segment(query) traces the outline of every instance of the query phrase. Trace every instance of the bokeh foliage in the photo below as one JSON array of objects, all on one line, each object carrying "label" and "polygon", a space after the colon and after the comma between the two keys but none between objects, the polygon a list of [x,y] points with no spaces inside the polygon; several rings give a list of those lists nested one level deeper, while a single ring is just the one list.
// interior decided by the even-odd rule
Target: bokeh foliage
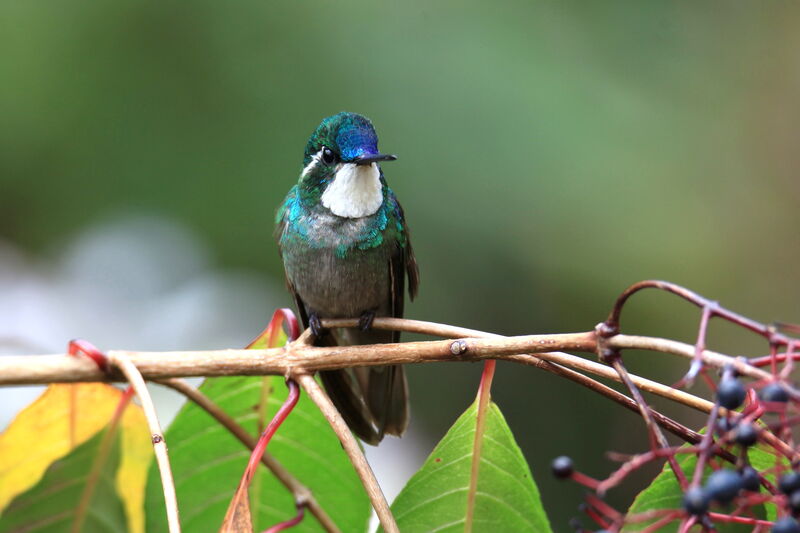
[{"label": "bokeh foliage", "polygon": [[[799,321],[800,196],[797,99],[800,4],[789,2],[766,3],[498,2],[220,2],[5,2],[0,7],[0,235],[33,254],[46,254],[80,230],[132,211],[167,215],[187,225],[209,243],[219,266],[251,269],[282,284],[282,270],[271,237],[274,208],[298,175],[304,142],[321,117],[343,109],[361,112],[375,120],[384,150],[401,156],[384,170],[406,211],[423,275],[419,301],[408,307],[408,315],[506,333],[571,331],[589,328],[602,319],[617,292],[633,281],[657,276],[681,283],[761,320]],[[634,417],[561,380],[532,370],[511,372],[500,366],[494,393],[535,472],[546,472],[549,459],[563,453],[575,457],[588,474],[607,448],[630,452],[645,442],[631,443]],[[479,369],[434,365],[410,370],[415,422],[432,431],[432,443],[472,399]],[[662,295],[642,296],[625,314],[623,328],[691,339],[698,314]],[[540,476],[540,486],[554,526],[576,511],[568,489]],[[735,353],[758,353],[764,346],[712,327],[713,347]],[[665,359],[629,357],[631,369],[675,378],[681,371]],[[290,299],[265,303],[266,315]]]}]

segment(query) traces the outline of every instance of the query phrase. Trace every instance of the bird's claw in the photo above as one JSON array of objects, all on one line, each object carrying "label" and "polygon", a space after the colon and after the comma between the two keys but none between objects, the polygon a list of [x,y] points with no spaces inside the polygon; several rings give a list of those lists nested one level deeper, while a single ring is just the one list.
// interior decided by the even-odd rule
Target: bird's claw
[{"label": "bird's claw", "polygon": [[366,311],[361,314],[359,321],[359,328],[363,331],[367,331],[371,329],[375,318],[375,311]]},{"label": "bird's claw", "polygon": [[313,335],[316,337],[320,336],[322,332],[322,325],[319,316],[314,313],[309,316],[309,326]]}]

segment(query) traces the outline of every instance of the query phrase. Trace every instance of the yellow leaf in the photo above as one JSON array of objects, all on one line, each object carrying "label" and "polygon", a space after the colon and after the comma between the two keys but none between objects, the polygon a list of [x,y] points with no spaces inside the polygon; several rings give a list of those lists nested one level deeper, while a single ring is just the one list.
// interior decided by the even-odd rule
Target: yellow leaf
[{"label": "yellow leaf", "polygon": [[13,498],[35,485],[53,462],[68,454],[72,449],[86,441],[107,425],[119,402],[121,391],[107,384],[84,383],[80,384],[58,384],[49,386],[35,401],[22,410],[0,436],[0,512],[4,509]]},{"label": "yellow leaf", "polygon": [[144,502],[146,481],[149,465],[153,457],[153,447],[149,430],[143,411],[138,405],[132,404],[126,410],[121,422],[122,453],[120,465],[116,478],[116,488],[125,508],[128,525],[129,533],[144,533]]}]

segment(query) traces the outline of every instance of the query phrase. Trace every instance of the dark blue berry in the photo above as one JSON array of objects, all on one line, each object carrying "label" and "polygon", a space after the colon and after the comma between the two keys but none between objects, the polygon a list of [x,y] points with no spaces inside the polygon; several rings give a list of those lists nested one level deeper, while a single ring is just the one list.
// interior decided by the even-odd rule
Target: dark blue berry
[{"label": "dark blue berry", "polygon": [[570,477],[574,470],[574,465],[572,459],[566,456],[560,456],[553,460],[551,465],[552,473],[556,478],[563,479]]},{"label": "dark blue berry", "polygon": [[707,480],[705,486],[705,491],[709,498],[722,504],[726,504],[734,499],[742,487],[742,480],[739,473],[730,469],[721,469],[712,473]]},{"label": "dark blue berry", "polygon": [[763,401],[770,402],[779,402],[783,403],[788,402],[789,396],[784,386],[779,383],[773,382],[762,388],[760,392],[760,397]]},{"label": "dark blue berry", "polygon": [[800,524],[793,518],[787,516],[776,521],[773,525],[772,529],[772,533],[800,533]]},{"label": "dark blue berry", "polygon": [[738,408],[744,401],[746,394],[745,388],[737,378],[727,377],[720,381],[717,391],[717,397],[719,404],[727,409],[732,410]]},{"label": "dark blue berry", "polygon": [[780,477],[779,482],[779,489],[785,494],[790,494],[800,489],[800,474],[792,471],[785,474]]},{"label": "dark blue berry", "polygon": [[749,491],[754,492],[758,492],[760,489],[760,478],[758,474],[754,468],[750,466],[747,466],[742,469],[740,473],[742,481],[742,488]]},{"label": "dark blue berry", "polygon": [[751,424],[747,423],[743,423],[738,425],[734,434],[736,443],[744,447],[748,447],[754,445],[758,439],[758,430]]},{"label": "dark blue berry", "polygon": [[794,491],[789,495],[788,502],[793,514],[796,516],[800,513],[800,491]]},{"label": "dark blue berry", "polygon": [[700,487],[692,487],[685,492],[683,500],[683,506],[687,513],[691,515],[702,515],[708,510],[709,504],[709,497],[704,489]]}]

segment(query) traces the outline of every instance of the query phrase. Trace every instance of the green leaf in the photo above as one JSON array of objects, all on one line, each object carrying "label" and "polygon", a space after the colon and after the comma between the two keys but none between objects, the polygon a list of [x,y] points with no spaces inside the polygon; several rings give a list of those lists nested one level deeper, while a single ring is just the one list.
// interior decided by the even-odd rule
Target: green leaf
[{"label": "green leaf", "polygon": [[[661,472],[646,489],[639,493],[628,510],[628,516],[652,510],[677,509],[682,508],[683,493],[677,480],[669,464],[665,464]],[[752,447],[749,451],[748,455],[751,465],[759,471],[774,466],[775,460],[774,456],[759,447]],[[678,465],[690,480],[696,465],[697,458],[695,454],[679,455]],[[737,524],[717,522],[717,531],[721,533],[743,533],[752,531],[752,526],[745,524]],[[651,520],[642,522],[627,524],[622,530],[627,533],[643,530],[656,520]],[[677,532],[680,521],[677,520],[667,525],[659,528],[659,532]],[[765,519],[769,512],[764,505],[754,507],[756,518]],[[707,466],[704,475],[704,480],[713,470]],[[773,516],[778,512],[771,503],[772,511]],[[684,449],[690,445],[683,445]]]},{"label": "green leaf", "polygon": [[[767,451],[764,445],[760,444],[750,448],[748,452],[748,458],[751,466],[760,472],[766,472],[765,476],[767,480],[777,486],[777,478],[776,473],[779,460],[783,463],[782,471],[787,471],[790,467],[790,462],[782,455],[776,456],[773,452]],[[765,503],[766,519],[770,521],[775,521],[778,517],[778,510],[777,506],[773,501]]]},{"label": "green leaf", "polygon": [[[104,439],[109,434],[107,430],[99,433],[50,466],[40,481],[32,488],[14,499],[0,517],[0,532],[17,532],[21,531],[41,533],[70,532],[76,519],[82,519],[83,527],[79,530],[85,533],[101,532],[116,533],[128,530],[123,504],[115,489],[116,475],[120,457],[118,433]],[[83,494],[89,494],[87,505],[80,506]]]},{"label": "green leaf", "polygon": [[[470,482],[473,447],[476,431],[477,401],[463,413],[435,448],[422,467],[410,480],[394,502],[392,508],[402,533],[427,532],[463,532],[467,508],[467,493]],[[532,532],[541,533],[552,531],[541,503],[539,493],[528,466],[499,408],[491,401],[487,410],[478,478],[472,531]]]},{"label": "green leaf", "polygon": [[[250,451],[203,410],[192,403],[186,403],[165,434],[175,480],[182,526],[185,533],[215,531],[219,528],[250,456]],[[342,531],[351,532],[365,531],[370,512],[369,500],[338,440],[317,408],[305,395],[301,395],[300,401],[270,442],[266,451],[275,457],[297,478],[312,490],[316,499]],[[207,379],[200,389],[254,436],[266,425],[287,396],[287,389],[281,377],[236,377]],[[251,505],[255,531],[261,531],[296,514],[292,494],[262,465],[251,485]],[[146,500],[147,533],[167,531],[163,497],[157,470],[153,464],[148,477]],[[293,528],[293,532],[323,531],[308,511],[301,524]]]}]

